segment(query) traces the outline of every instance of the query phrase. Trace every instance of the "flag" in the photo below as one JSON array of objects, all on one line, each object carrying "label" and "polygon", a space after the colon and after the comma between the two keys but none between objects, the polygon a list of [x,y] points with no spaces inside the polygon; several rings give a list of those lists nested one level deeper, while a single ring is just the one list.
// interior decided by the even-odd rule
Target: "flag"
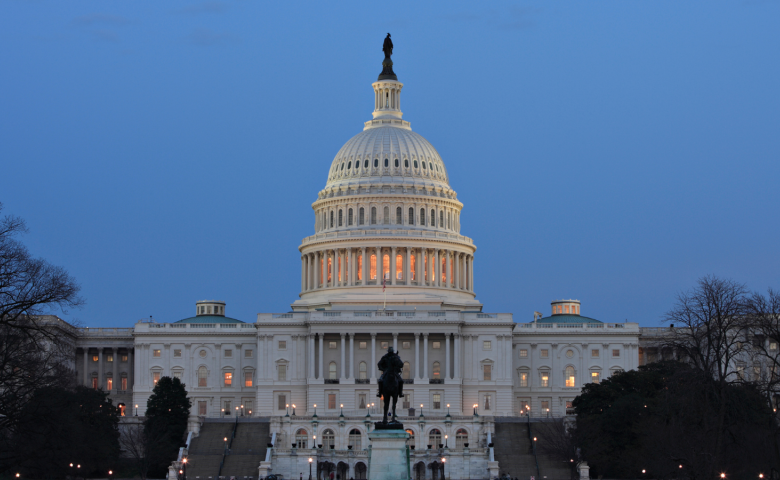
[{"label": "flag", "polygon": [[383,292],[385,292],[386,284],[386,275],[383,275]]}]

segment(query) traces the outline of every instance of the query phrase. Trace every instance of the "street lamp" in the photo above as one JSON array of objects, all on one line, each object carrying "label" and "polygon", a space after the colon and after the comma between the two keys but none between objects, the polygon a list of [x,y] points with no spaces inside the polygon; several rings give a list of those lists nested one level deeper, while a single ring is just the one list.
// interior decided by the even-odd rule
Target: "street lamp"
[{"label": "street lamp", "polygon": [[726,478],[726,474],[725,473],[721,473],[720,476],[720,478]]},{"label": "street lamp", "polygon": [[473,415],[477,415],[477,411],[476,410],[478,406],[478,404],[473,404]]},{"label": "street lamp", "polygon": [[135,416],[138,416],[138,406],[136,403],[135,408]]},{"label": "street lamp", "polygon": [[547,415],[548,419],[549,418],[549,414],[550,410],[549,408],[546,409]]},{"label": "street lamp", "polygon": [[187,459],[186,457],[182,459],[183,464],[183,468],[184,472],[183,471],[184,480],[186,480],[186,471],[187,463]]},{"label": "street lamp", "polygon": [[294,403],[292,406],[293,408],[292,415],[295,416],[295,410],[296,406]]},{"label": "street lamp", "polygon": [[446,476],[445,469],[446,458],[442,457],[442,478],[446,480]]},{"label": "street lamp", "polygon": [[445,435],[445,448],[448,448],[448,435]]},{"label": "street lamp", "polygon": [[312,466],[313,458],[311,457],[308,458],[309,468],[310,472],[309,473],[309,480],[312,480]]}]

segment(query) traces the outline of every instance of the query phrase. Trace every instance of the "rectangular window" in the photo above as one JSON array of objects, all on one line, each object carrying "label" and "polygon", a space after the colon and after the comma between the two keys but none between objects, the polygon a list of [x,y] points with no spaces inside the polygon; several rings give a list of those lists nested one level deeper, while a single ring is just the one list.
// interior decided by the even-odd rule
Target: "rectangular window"
[{"label": "rectangular window", "polygon": [[281,365],[277,365],[278,376],[278,380],[281,381],[286,381],[286,377],[287,365],[283,364],[279,364]]},{"label": "rectangular window", "polygon": [[403,395],[402,402],[402,407],[403,409],[407,409],[411,408],[411,397],[409,393],[407,393]]},{"label": "rectangular window", "polygon": [[252,349],[248,349],[246,350],[245,351],[245,358],[252,358],[253,356],[253,351]]},{"label": "rectangular window", "polygon": [[543,412],[545,412],[545,413],[549,411],[550,403],[550,401],[548,400],[542,400],[541,403],[541,407]]},{"label": "rectangular window", "polygon": [[286,348],[286,341],[279,341],[278,344],[278,349],[281,350],[285,350]]},{"label": "rectangular window", "polygon": [[328,409],[336,409],[336,394],[334,393],[329,393],[328,396]]},{"label": "rectangular window", "polygon": [[127,389],[127,377],[122,377],[121,380],[121,390],[126,391]]},{"label": "rectangular window", "polygon": [[113,362],[113,356],[114,355],[110,354],[108,356],[107,354],[106,361],[109,362]]},{"label": "rectangular window", "polygon": [[547,349],[541,349],[540,353],[540,357],[543,358],[548,358],[549,356],[549,350]]},{"label": "rectangular window", "polygon": [[159,349],[154,349],[153,352],[153,357],[161,357],[161,350]]},{"label": "rectangular window", "polygon": [[198,401],[198,414],[201,416],[206,416],[207,414],[207,401]]},{"label": "rectangular window", "polygon": [[98,389],[98,381],[97,377],[93,377],[92,380],[92,388],[96,390]]},{"label": "rectangular window", "polygon": [[778,343],[776,342],[770,342],[769,347],[769,349],[773,351],[777,350],[778,347]]},{"label": "rectangular window", "polygon": [[182,357],[182,350],[180,349],[174,349],[173,354],[174,357]]},{"label": "rectangular window", "polygon": [[527,413],[530,409],[529,400],[520,400],[520,412],[523,413]]},{"label": "rectangular window", "polygon": [[383,350],[387,350],[388,346],[389,346],[389,342],[383,341],[384,342],[380,342],[380,348]]},{"label": "rectangular window", "polygon": [[113,388],[113,379],[110,377],[108,377],[106,383],[106,389],[107,391],[111,391]]},{"label": "rectangular window", "polygon": [[370,280],[376,280],[377,276],[376,260],[376,256],[371,254],[370,259]]},{"label": "rectangular window", "polygon": [[437,394],[433,394],[433,409],[440,409],[441,407],[441,394],[435,393]]},{"label": "rectangular window", "polygon": [[522,372],[520,374],[520,386],[523,387],[527,387],[528,385],[528,373]]},{"label": "rectangular window", "polygon": [[410,349],[410,342],[406,341],[405,341],[403,342],[402,343],[402,348],[405,349]]},{"label": "rectangular window", "polygon": [[527,358],[528,356],[528,350],[526,349],[520,349],[519,352],[519,357],[522,358]]},{"label": "rectangular window", "polygon": [[244,386],[247,387],[252,387],[253,385],[253,372],[244,372]]},{"label": "rectangular window", "polygon": [[490,341],[483,341],[483,350],[491,350],[492,348],[492,342]]},{"label": "rectangular window", "polygon": [[225,415],[229,415],[231,414],[231,410],[232,402],[230,401],[224,401],[224,411]]},{"label": "rectangular window", "polygon": [[575,377],[574,375],[570,375],[566,377],[565,384],[566,387],[575,387]]},{"label": "rectangular window", "polygon": [[436,341],[432,342],[432,348],[435,349],[440,349],[441,347],[441,342],[439,341]]},{"label": "rectangular window", "polygon": [[486,411],[490,411],[492,408],[492,395],[488,394],[485,394],[483,408]]},{"label": "rectangular window", "polygon": [[286,395],[279,395],[277,398],[277,409],[280,410],[285,410],[287,404],[286,399]]},{"label": "rectangular window", "polygon": [[599,383],[600,377],[600,373],[598,372],[591,372],[591,382],[597,384]]},{"label": "rectangular window", "polygon": [[358,395],[358,404],[360,409],[368,408],[367,407],[367,405],[366,401],[367,395],[363,393]]},{"label": "rectangular window", "polygon": [[253,401],[251,400],[246,400],[244,403],[244,409],[247,415],[251,415],[253,410]]},{"label": "rectangular window", "polygon": [[541,387],[549,387],[549,374],[547,373],[543,373],[541,376]]},{"label": "rectangular window", "polygon": [[337,349],[337,342],[333,341],[329,341],[328,343],[329,349]]},{"label": "rectangular window", "polygon": [[483,366],[483,380],[492,380],[492,365],[486,364],[484,365]]},{"label": "rectangular window", "polygon": [[180,371],[174,371],[173,373],[173,377],[176,378],[181,379],[182,377],[182,372]]},{"label": "rectangular window", "polygon": [[231,372],[224,372],[224,386],[228,387],[232,386],[232,379],[233,373]]},{"label": "rectangular window", "polygon": [[600,354],[600,351],[597,349],[593,349],[591,352],[593,358],[599,358]]},{"label": "rectangular window", "polygon": [[158,382],[161,376],[161,373],[159,372],[154,372],[153,375],[153,382],[155,386],[157,382]]},{"label": "rectangular window", "polygon": [[360,341],[359,344],[359,349],[367,349],[367,342],[363,341]]},{"label": "rectangular window", "polygon": [[227,358],[231,358],[232,356],[232,351],[231,349],[228,349],[224,350],[224,356]]},{"label": "rectangular window", "polygon": [[613,349],[612,352],[612,357],[619,357],[620,355],[620,350],[618,349]]},{"label": "rectangular window", "polygon": [[127,362],[128,360],[128,355],[121,355],[121,362]]},{"label": "rectangular window", "polygon": [[753,380],[755,381],[759,381],[761,378],[761,367],[757,365],[753,367]]},{"label": "rectangular window", "polygon": [[[98,362],[99,360],[99,356],[97,355],[93,355],[92,360],[94,362]],[[159,350],[155,350],[155,352],[159,352]],[[158,356],[160,355],[156,355],[154,356]]]}]

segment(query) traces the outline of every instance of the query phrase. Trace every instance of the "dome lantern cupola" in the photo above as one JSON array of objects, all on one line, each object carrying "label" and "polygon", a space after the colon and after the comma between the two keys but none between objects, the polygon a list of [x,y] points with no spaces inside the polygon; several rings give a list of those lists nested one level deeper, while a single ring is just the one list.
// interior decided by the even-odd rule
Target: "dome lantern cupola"
[{"label": "dome lantern cupola", "polygon": [[196,302],[196,316],[208,315],[219,316],[225,316],[225,307],[226,303],[224,301],[212,300],[204,300]]},{"label": "dome lantern cupola", "polygon": [[569,300],[556,300],[551,302],[552,311],[552,315],[580,315],[580,300]]}]

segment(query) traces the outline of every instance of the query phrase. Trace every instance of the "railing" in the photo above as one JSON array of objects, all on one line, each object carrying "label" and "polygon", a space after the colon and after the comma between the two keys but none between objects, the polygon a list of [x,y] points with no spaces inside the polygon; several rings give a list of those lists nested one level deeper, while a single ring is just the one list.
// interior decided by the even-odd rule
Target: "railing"
[{"label": "railing", "polygon": [[339,311],[335,312],[323,312],[323,315],[326,317],[336,317],[341,316],[341,312]]},{"label": "railing", "polygon": [[444,379],[429,379],[429,384],[442,384],[444,383]]},{"label": "railing", "polygon": [[[355,382],[357,384],[368,384],[370,383],[370,379],[356,379]],[[405,382],[406,384],[406,381]]]},{"label": "railing", "polygon": [[353,316],[358,317],[371,317],[373,313],[369,312],[353,312]]},{"label": "railing", "polygon": [[428,317],[442,317],[446,316],[446,312],[439,311],[435,311],[433,312],[428,312]]},{"label": "railing", "polygon": [[339,379],[324,379],[324,383],[327,384],[339,384]]},{"label": "railing", "polygon": [[202,329],[209,328],[216,328],[216,324],[207,324],[203,323],[205,324],[190,324],[190,328],[199,328],[197,329],[204,328]]},{"label": "railing", "polygon": [[87,327],[83,328],[79,328],[78,332],[80,336],[107,336],[124,335],[131,336],[133,332],[133,328],[92,328]]},{"label": "railing", "polygon": [[235,327],[239,324],[220,324],[220,328],[225,328],[223,329],[232,328],[237,328]]},{"label": "railing", "polygon": [[492,314],[478,313],[477,316],[477,318],[497,318],[497,316],[496,314]]},{"label": "railing", "polygon": [[293,318],[293,314],[291,313],[286,313],[284,314],[274,314],[273,313],[272,318]]}]

